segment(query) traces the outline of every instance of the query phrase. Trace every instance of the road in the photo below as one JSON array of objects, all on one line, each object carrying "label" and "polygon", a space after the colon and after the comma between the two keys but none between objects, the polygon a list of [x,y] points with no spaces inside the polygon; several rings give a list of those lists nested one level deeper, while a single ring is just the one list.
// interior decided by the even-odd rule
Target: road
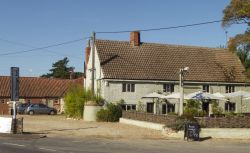
[{"label": "road", "polygon": [[153,139],[110,139],[89,137],[76,139],[72,138],[66,138],[52,137],[40,138],[18,137],[19,138],[11,137],[0,137],[0,153],[35,153],[33,152],[40,153],[97,153],[148,153],[188,153],[212,153],[249,153],[250,148],[249,141],[244,142],[240,141],[216,140],[208,140],[200,142],[188,142],[180,140]]}]

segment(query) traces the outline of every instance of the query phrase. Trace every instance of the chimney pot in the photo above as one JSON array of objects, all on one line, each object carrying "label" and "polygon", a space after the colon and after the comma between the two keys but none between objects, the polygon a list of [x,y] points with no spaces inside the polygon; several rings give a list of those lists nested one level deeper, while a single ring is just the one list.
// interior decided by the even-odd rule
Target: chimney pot
[{"label": "chimney pot", "polygon": [[134,31],[130,33],[130,43],[134,46],[139,46],[141,42],[140,41],[140,32],[138,31]]}]

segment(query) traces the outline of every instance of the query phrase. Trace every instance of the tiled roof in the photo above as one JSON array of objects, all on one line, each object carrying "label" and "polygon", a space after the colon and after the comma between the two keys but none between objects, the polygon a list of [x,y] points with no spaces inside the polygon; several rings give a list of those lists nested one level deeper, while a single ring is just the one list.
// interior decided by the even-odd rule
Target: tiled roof
[{"label": "tiled roof", "polygon": [[150,80],[179,80],[179,68],[190,67],[189,73],[185,76],[185,80],[207,82],[246,82],[246,76],[243,74],[245,70],[237,56],[226,49],[199,47],[188,46],[172,45],[148,43],[141,43],[140,46],[132,46],[129,42],[125,41],[96,40],[96,46],[102,69],[105,78],[113,79]]},{"label": "tiled roof", "polygon": [[[69,80],[63,79],[52,79],[33,77],[20,77],[20,84],[19,97],[22,98],[56,98],[63,97],[71,85],[76,84],[83,84],[83,83],[82,79]],[[0,97],[10,98],[10,77],[8,76],[0,76]]]}]

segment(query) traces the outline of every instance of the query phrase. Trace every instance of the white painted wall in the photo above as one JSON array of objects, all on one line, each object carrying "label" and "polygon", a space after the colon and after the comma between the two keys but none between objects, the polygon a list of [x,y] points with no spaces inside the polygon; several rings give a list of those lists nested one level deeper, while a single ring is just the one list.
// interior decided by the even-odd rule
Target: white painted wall
[{"label": "white painted wall", "polygon": [[[102,80],[102,87],[101,85],[102,91],[102,95],[106,100],[110,102],[114,102],[118,101],[122,99],[128,104],[138,104],[138,101],[142,101],[144,104],[148,102],[152,102],[152,98],[140,98],[150,93],[159,91],[163,93],[163,84],[165,83],[160,83],[153,82],[151,83],[145,82],[117,81],[106,81]],[[202,90],[202,85],[204,84],[189,84],[185,83],[184,93],[186,94]],[[219,84],[221,85],[209,85],[210,87],[210,93],[214,93],[218,92],[225,93],[225,85]],[[122,83],[134,83],[135,85],[135,92],[122,92]],[[243,100],[242,102],[243,106],[242,108],[242,112],[250,112],[250,100]],[[237,98],[231,98],[230,101],[235,102],[236,102],[236,112],[240,112],[241,108],[241,102],[240,97],[235,97]],[[245,91],[249,91],[250,93],[250,86],[235,85],[235,91],[243,90]],[[223,108],[223,111],[225,108],[225,101],[219,101],[219,106]],[[179,92],[179,85],[175,85],[175,92]],[[178,109],[178,104],[176,104],[176,112]],[[109,82],[107,86],[107,83],[104,82]],[[177,101],[178,103],[178,100],[174,100]]]},{"label": "white painted wall", "polygon": [[[95,86],[95,90],[97,93],[97,80],[101,80],[99,79],[103,78],[103,74],[101,70],[100,61],[97,53],[97,49],[95,47],[95,84],[94,82]],[[91,72],[92,66],[92,55],[93,49],[91,48],[89,59],[88,64],[87,62],[86,75],[86,83],[85,88],[87,89],[91,89],[91,85],[92,71]]]}]

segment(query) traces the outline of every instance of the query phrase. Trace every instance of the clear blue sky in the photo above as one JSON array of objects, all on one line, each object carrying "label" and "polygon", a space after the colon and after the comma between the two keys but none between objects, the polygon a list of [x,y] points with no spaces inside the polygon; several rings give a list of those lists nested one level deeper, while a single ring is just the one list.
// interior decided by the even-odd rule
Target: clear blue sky
[{"label": "clear blue sky", "polygon": [[[28,50],[33,48],[46,46],[90,36],[93,31],[110,31],[131,30],[166,27],[196,23],[222,19],[222,12],[225,6],[229,4],[230,0],[137,0],[20,0],[0,0],[0,54],[16,51]],[[0,56],[0,75],[10,75],[10,66],[15,66],[20,67],[20,76],[38,76],[48,72],[54,62],[68,56],[70,61],[69,66],[74,66],[77,71],[83,71],[84,55],[87,40],[57,47],[20,54],[4,56]],[[221,27],[220,23],[177,29],[146,32],[142,32],[141,37],[142,41],[170,44],[177,44],[197,46],[217,47],[226,43],[225,30]],[[97,39],[106,39],[129,40],[129,33],[124,33],[120,34],[97,34]],[[238,33],[242,33],[245,29],[245,25],[234,25],[227,29],[229,37],[233,36]]]}]

